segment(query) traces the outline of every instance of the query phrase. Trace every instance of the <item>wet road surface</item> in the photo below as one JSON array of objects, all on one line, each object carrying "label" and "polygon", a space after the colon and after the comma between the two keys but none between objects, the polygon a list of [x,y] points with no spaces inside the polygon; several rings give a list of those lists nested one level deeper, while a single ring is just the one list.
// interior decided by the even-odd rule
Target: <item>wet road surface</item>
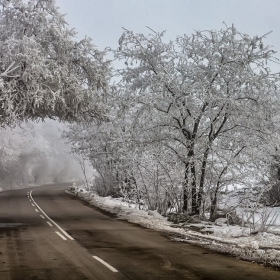
[{"label": "wet road surface", "polygon": [[251,279],[280,279],[280,272],[255,264],[211,252],[199,247],[170,240],[162,234],[118,219],[112,215],[107,214],[64,192],[65,188],[70,184],[57,184],[0,193],[0,280],[64,279],[68,280],[99,279],[109,280],[118,279],[164,279],[168,280],[183,279],[224,280]]}]

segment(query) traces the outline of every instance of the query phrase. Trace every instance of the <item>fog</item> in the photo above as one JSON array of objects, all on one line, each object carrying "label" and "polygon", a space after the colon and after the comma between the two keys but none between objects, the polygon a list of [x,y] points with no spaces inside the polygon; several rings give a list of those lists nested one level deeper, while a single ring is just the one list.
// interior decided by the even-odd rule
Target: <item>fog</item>
[{"label": "fog", "polygon": [[[67,129],[67,125],[51,120],[46,121],[37,123],[33,122],[28,122],[12,128],[1,129],[0,134],[0,190],[16,189],[32,185],[37,185],[55,182],[64,182],[85,180],[80,165],[69,155],[71,146],[65,142],[68,140],[61,137],[62,132]],[[87,165],[87,176],[91,176],[91,169]]]}]

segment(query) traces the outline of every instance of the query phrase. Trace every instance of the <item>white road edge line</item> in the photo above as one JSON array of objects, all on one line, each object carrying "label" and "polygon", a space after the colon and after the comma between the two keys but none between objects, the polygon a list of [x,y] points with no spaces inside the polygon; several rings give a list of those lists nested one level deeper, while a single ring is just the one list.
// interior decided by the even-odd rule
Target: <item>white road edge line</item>
[{"label": "white road edge line", "polygon": [[43,219],[44,219],[46,218],[42,215],[39,216]]},{"label": "white road edge line", "polygon": [[63,236],[60,232],[56,231],[56,234],[62,238],[63,240],[67,240],[67,238]]},{"label": "white road edge line", "polygon": [[53,227],[53,225],[48,221],[45,222],[51,227]]},{"label": "white road edge line", "polygon": [[73,238],[66,232],[55,222],[49,217],[48,216],[38,205],[34,200],[32,196],[33,189],[30,193],[30,196],[33,202],[46,218],[53,224],[67,237],[71,240],[74,240],[74,238]]},{"label": "white road edge line", "polygon": [[113,272],[118,272],[116,269],[104,261],[100,258],[96,256],[93,256],[94,260],[95,259],[101,263],[108,268]]}]

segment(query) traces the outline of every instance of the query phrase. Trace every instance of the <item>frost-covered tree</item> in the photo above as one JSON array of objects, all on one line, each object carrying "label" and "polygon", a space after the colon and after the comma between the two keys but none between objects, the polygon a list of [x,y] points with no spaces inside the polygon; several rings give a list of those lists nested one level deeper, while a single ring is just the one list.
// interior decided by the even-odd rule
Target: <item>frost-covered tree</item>
[{"label": "frost-covered tree", "polygon": [[106,92],[110,71],[108,62],[104,61],[104,53],[97,50],[88,37],[78,42],[75,37],[76,32],[67,28],[67,24],[55,5],[55,0],[0,0],[0,122],[1,126],[9,125],[18,120],[37,119],[43,119],[49,117],[55,117],[67,121],[86,120],[94,118],[104,118],[105,112],[101,102],[101,97]]},{"label": "frost-covered tree", "polygon": [[89,160],[91,164],[98,174],[96,181],[99,181],[97,188],[100,194],[105,195],[112,194],[118,185],[116,180],[117,166],[117,160],[118,154],[115,148],[114,128],[111,121],[104,123],[93,123],[90,125],[86,124],[73,124],[67,132],[64,132],[64,137],[68,138],[69,143],[72,145],[72,155],[75,157],[82,156],[79,158]]},{"label": "frost-covered tree", "polygon": [[[69,131],[65,132],[64,135],[72,145],[72,152],[75,154],[79,154],[90,161],[93,167],[98,174],[96,180],[100,194],[111,194],[116,193],[122,181],[126,181],[129,176],[127,166],[127,162],[129,162],[129,148],[131,141],[129,141],[129,132],[128,128],[131,123],[129,119],[125,119],[125,115],[119,107],[121,101],[111,92],[107,97],[107,105],[110,109],[110,113],[109,118],[106,122],[86,124],[75,124],[71,125]],[[122,103],[125,100],[121,100]]]},{"label": "frost-covered tree", "polygon": [[145,132],[145,122],[148,121],[150,116],[145,111],[140,120],[138,113],[122,95],[117,99],[115,95],[111,100],[112,105],[111,110],[110,121],[99,124],[83,125],[79,124],[75,124],[71,126],[69,131],[64,134],[72,145],[72,152],[88,159],[97,172],[95,177],[93,186],[100,195],[115,195],[122,196],[139,204],[139,208],[143,205],[151,210],[156,210],[161,214],[166,215],[168,208],[172,207],[175,211],[180,212],[182,208],[182,188],[177,187],[182,185],[181,176],[182,170],[180,162],[176,162],[176,157],[166,148],[155,144],[153,140],[155,136],[152,131]]},{"label": "frost-covered tree", "polygon": [[91,161],[92,165],[98,172],[105,194],[113,190],[125,191],[133,199],[144,201],[148,209],[155,209],[164,214],[169,206],[179,212],[183,210],[194,213],[202,213],[206,203],[210,203],[211,219],[215,219],[216,207],[220,192],[229,185],[239,184],[250,188],[264,180],[268,173],[276,141],[270,134],[277,134],[274,117],[277,113],[278,99],[277,92],[279,76],[271,73],[266,63],[273,58],[269,47],[264,47],[263,40],[265,36],[251,38],[231,27],[220,31],[212,31],[198,32],[191,36],[178,37],[176,41],[167,43],[163,42],[163,34],[153,33],[147,36],[126,31],[120,39],[120,47],[115,53],[116,57],[125,62],[126,68],[119,70],[121,80],[114,94],[108,94],[107,103],[110,108],[110,116],[106,123],[71,127],[67,135],[73,145],[73,151],[81,154]]},{"label": "frost-covered tree", "polygon": [[[115,51],[116,58],[125,61],[126,67],[118,71],[122,80],[119,85],[125,94],[129,95],[141,117],[140,112],[147,111],[150,115],[150,121],[145,124],[142,134],[155,136],[148,141],[160,144],[171,151],[183,165],[184,210],[197,214],[201,211],[203,201],[207,188],[213,191],[213,184],[220,189],[221,182],[230,181],[231,176],[243,162],[254,159],[253,155],[258,146],[266,143],[270,136],[273,121],[272,117],[276,112],[278,100],[277,91],[279,84],[279,74],[272,74],[267,63],[274,60],[273,56],[274,52],[269,46],[265,46],[263,42],[266,35],[251,37],[238,31],[233,26],[217,31],[211,31],[196,32],[190,36],[179,36],[176,40],[165,43],[163,37],[164,33],[157,33],[153,31],[150,35],[138,34],[125,30],[119,41],[119,49]],[[266,161],[264,152],[262,164]],[[235,176],[231,181],[237,180]]]}]

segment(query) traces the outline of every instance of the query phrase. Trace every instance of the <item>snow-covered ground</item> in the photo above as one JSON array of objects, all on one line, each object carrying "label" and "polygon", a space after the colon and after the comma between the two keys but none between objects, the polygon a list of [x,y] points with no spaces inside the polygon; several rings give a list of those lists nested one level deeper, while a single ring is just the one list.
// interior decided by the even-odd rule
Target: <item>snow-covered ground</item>
[{"label": "snow-covered ground", "polygon": [[[121,198],[101,197],[92,192],[88,192],[85,188],[72,185],[65,191],[74,195],[103,210],[116,214],[119,219],[127,220],[129,222],[138,224],[144,227],[167,233],[173,239],[177,241],[189,243],[202,246],[214,251],[231,255],[244,260],[253,261],[267,265],[276,267],[280,267],[280,218],[265,232],[254,234],[250,234],[250,228],[224,224],[222,218],[214,223],[202,221],[198,223],[187,223],[175,224],[167,220],[167,218],[162,216],[157,211],[146,211],[139,209],[139,205],[127,202]],[[280,213],[279,207],[272,210]]]}]

